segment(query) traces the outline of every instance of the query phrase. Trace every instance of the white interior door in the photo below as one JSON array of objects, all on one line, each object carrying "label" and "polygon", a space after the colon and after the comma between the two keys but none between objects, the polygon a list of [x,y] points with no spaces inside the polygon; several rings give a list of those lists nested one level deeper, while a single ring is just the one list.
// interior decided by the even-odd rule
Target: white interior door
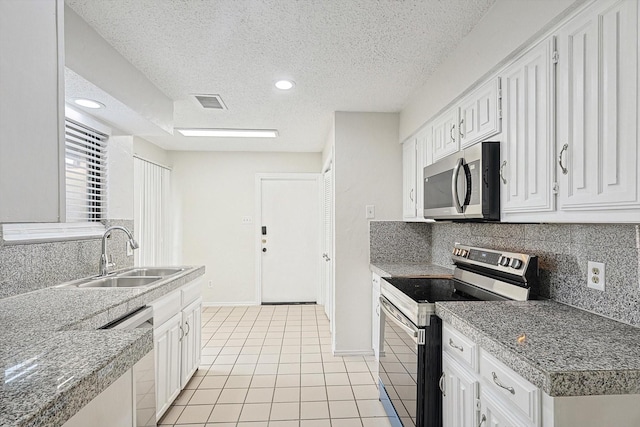
[{"label": "white interior door", "polygon": [[292,174],[287,176],[277,177],[262,176],[258,178],[261,213],[259,232],[260,243],[261,303],[317,302],[321,273],[320,211],[319,174]]}]

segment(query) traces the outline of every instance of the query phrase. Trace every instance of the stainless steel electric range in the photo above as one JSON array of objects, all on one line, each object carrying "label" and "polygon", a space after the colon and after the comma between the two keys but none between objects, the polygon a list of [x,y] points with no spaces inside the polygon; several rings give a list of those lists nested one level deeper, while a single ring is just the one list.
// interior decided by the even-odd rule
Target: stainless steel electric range
[{"label": "stainless steel electric range", "polygon": [[524,300],[538,298],[538,258],[530,255],[468,246],[456,243],[451,255],[455,265],[453,279],[407,278],[383,278],[381,282],[381,293],[380,302],[381,312],[379,372],[379,384],[380,398],[395,427],[442,427],[442,397],[438,385],[442,372],[442,328],[441,321],[435,314],[435,301],[455,301]]}]

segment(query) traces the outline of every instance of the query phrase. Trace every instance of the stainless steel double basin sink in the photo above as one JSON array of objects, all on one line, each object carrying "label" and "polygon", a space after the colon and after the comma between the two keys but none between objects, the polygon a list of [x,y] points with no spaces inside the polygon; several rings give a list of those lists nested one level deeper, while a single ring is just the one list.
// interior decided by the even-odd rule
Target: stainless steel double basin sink
[{"label": "stainless steel double basin sink", "polygon": [[136,288],[153,286],[156,282],[177,274],[185,270],[184,268],[176,267],[164,267],[158,268],[150,267],[148,268],[135,268],[112,273],[106,276],[99,276],[77,280],[56,286],[60,288]]}]

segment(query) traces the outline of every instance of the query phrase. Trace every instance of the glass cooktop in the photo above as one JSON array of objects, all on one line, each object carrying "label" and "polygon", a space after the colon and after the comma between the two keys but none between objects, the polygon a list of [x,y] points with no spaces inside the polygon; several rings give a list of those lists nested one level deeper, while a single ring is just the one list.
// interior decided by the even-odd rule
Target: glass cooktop
[{"label": "glass cooktop", "polygon": [[385,281],[392,285],[417,303],[433,303],[439,301],[462,301],[479,300],[479,299],[455,289],[453,280],[447,279],[425,278],[407,278],[393,277],[391,278],[384,278]]}]

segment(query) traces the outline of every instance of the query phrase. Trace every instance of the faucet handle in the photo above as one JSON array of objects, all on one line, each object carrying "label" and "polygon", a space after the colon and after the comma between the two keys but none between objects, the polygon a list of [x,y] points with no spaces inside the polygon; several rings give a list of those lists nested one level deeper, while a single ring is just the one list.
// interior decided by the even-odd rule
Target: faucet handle
[{"label": "faucet handle", "polygon": [[108,258],[107,266],[110,267],[114,267],[116,265],[114,261],[113,260],[113,256],[111,255],[109,255]]}]

